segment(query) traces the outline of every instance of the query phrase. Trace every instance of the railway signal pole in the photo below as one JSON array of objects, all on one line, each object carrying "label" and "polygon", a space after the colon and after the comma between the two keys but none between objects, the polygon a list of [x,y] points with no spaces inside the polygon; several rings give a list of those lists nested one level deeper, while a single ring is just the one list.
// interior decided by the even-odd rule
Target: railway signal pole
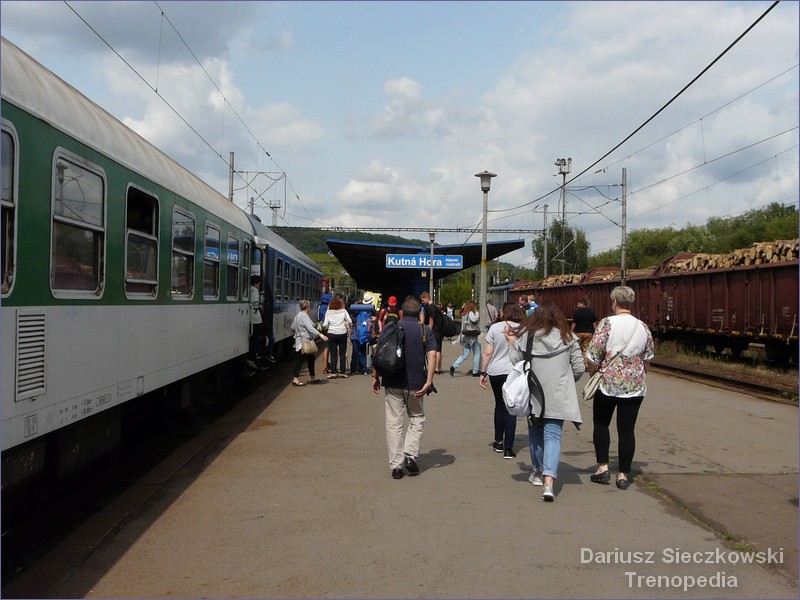
[{"label": "railway signal pole", "polygon": [[566,245],[565,241],[566,233],[566,176],[570,173],[572,158],[561,158],[554,161],[559,170],[553,175],[562,175],[561,197],[562,217],[562,237],[561,260],[561,273],[565,274],[565,268],[566,258],[565,253]]}]

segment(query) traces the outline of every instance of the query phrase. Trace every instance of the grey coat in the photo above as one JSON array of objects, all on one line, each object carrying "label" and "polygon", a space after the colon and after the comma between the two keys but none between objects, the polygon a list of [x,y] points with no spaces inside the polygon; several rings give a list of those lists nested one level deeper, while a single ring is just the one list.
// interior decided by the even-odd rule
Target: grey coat
[{"label": "grey coat", "polygon": [[[571,342],[565,345],[561,339],[559,330],[554,328],[546,337],[534,337],[532,348],[532,367],[544,390],[545,404],[544,418],[569,420],[577,425],[582,422],[575,383],[581,378],[585,370],[582,352],[577,337],[571,333]],[[514,365],[522,359],[526,348],[529,332],[526,332],[509,347],[509,358]],[[538,415],[541,410],[540,398],[532,396],[531,401],[534,415]]]}]

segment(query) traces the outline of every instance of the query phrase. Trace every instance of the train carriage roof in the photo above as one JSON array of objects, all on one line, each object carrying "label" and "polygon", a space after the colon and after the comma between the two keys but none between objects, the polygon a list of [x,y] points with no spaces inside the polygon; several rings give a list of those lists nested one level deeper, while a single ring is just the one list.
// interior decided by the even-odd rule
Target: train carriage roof
[{"label": "train carriage roof", "polygon": [[244,230],[250,229],[245,213],[226,198],[114,117],[7,40],[2,38],[0,90],[4,101],[8,101],[141,175],[191,201],[207,211]]},{"label": "train carriage roof", "polygon": [[261,222],[257,217],[247,214],[247,217],[250,222],[255,239],[255,243],[260,246],[268,245],[269,246],[298,262],[321,273],[321,269],[319,265],[278,234]]}]

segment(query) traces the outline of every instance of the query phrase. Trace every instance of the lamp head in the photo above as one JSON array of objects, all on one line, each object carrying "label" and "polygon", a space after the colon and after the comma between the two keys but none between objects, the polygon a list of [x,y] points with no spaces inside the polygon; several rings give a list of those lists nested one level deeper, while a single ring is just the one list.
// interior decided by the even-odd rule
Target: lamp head
[{"label": "lamp head", "polygon": [[475,176],[480,178],[481,182],[481,188],[483,192],[489,192],[491,183],[491,178],[495,177],[498,175],[487,171],[475,174]]}]

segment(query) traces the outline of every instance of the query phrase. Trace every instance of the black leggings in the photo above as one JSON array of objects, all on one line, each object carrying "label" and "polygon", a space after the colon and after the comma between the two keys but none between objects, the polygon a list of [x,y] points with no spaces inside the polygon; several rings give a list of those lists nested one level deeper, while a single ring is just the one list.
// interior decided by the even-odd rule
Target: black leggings
[{"label": "black leggings", "polygon": [[305,355],[300,351],[296,351],[296,360],[293,374],[295,378],[298,378],[305,363],[308,367],[309,374],[312,380],[315,378],[315,365],[316,355]]},{"label": "black leggings", "polygon": [[599,389],[594,396],[593,413],[593,439],[597,462],[601,464],[609,462],[610,433],[609,428],[615,407],[617,411],[618,452],[619,472],[630,473],[635,449],[635,434],[634,429],[640,407],[644,397],[621,398],[606,396]]},{"label": "black leggings", "polygon": [[495,400],[494,421],[495,442],[504,441],[504,449],[512,449],[514,442],[517,418],[509,413],[505,404],[502,393],[502,387],[509,374],[495,376],[489,375],[490,383],[493,391]]},{"label": "black leggings", "polygon": [[338,373],[342,374],[346,373],[346,354],[348,337],[346,333],[340,334],[336,334],[328,333],[328,347],[330,355],[330,370],[332,374],[336,374],[338,368]]}]

